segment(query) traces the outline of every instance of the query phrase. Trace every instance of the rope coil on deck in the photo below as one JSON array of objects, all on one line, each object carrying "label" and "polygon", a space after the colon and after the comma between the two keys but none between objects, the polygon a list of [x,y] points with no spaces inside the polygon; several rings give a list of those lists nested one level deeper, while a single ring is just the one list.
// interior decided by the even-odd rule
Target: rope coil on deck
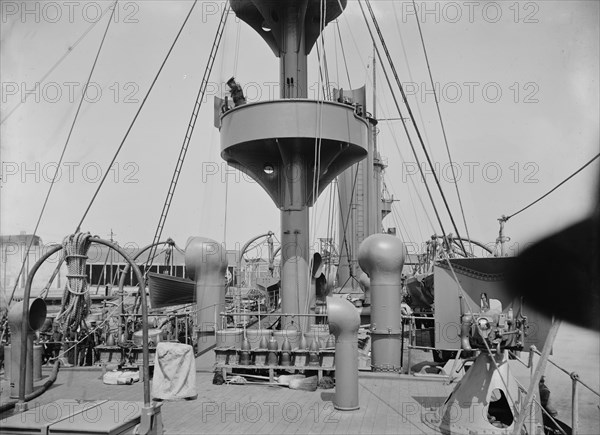
[{"label": "rope coil on deck", "polygon": [[88,258],[87,253],[91,244],[90,240],[91,236],[89,232],[85,233],[79,232],[66,237],[63,241],[63,259],[66,263],[68,271],[66,275],[67,279],[63,295],[61,309],[60,313],[57,318],[60,322],[63,333],[72,332],[76,331],[89,313],[91,305],[91,299],[88,286],[86,268]]}]

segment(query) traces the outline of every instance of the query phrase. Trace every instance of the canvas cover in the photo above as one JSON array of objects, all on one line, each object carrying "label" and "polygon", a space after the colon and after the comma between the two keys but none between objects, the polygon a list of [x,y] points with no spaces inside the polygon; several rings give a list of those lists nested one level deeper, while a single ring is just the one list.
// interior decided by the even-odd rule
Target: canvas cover
[{"label": "canvas cover", "polygon": [[180,343],[164,342],[159,342],[156,349],[154,368],[154,373],[152,385],[152,397],[156,399],[165,400],[174,400],[191,399],[197,397],[196,387],[195,364],[194,352],[192,346]]}]

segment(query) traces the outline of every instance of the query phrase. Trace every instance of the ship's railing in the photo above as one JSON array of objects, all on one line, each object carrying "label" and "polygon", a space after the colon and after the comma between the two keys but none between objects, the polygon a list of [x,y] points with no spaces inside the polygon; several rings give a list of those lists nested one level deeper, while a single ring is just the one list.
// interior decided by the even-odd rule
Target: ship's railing
[{"label": "ship's railing", "polygon": [[[408,330],[407,361],[407,374],[411,375],[412,350],[417,350],[430,351],[434,352],[438,350],[432,346],[416,345],[417,337],[417,331],[422,330],[424,335],[430,332],[430,328],[417,328],[416,321],[419,320],[426,321],[434,323],[434,317],[420,316],[407,316],[403,315],[402,318],[401,333],[403,338],[402,345],[402,349],[404,346],[405,324],[409,326]],[[437,376],[443,376],[442,374]]]},{"label": "ship's railing", "polygon": [[306,317],[323,318],[328,316],[328,314],[304,313],[291,313],[269,312],[247,311],[233,311],[229,312],[222,312],[219,314],[222,318],[234,316],[244,316],[248,317],[252,316],[269,317],[287,317],[291,318],[300,317]]},{"label": "ship's railing", "polygon": [[[549,358],[546,361],[571,378],[572,385],[571,392],[571,433],[574,435],[578,434],[579,418],[579,384],[580,384],[598,397],[600,397],[600,393],[581,380],[579,376],[576,372],[570,372]],[[541,356],[541,352],[534,345],[530,346],[529,358],[527,363],[523,362],[517,355],[511,352],[511,355],[518,361],[526,367],[530,369],[532,375],[535,368],[535,363],[534,361],[535,355]],[[553,421],[555,420],[550,416]]]},{"label": "ship's railing", "polygon": [[[589,385],[580,379],[579,375],[575,372],[571,372],[562,367],[550,358],[548,358],[547,362],[552,365],[571,378],[572,382],[571,395],[571,426],[573,435],[578,434],[579,418],[579,385],[583,386],[595,395],[600,397],[600,392],[596,391]],[[411,350],[428,350],[435,351],[439,350],[432,346],[420,346],[415,344],[416,340],[417,332],[420,328],[417,329],[416,320],[428,321],[433,322],[434,318],[425,316],[402,316],[403,320],[402,325],[402,336],[404,337],[405,333],[404,328],[407,323],[409,327],[408,334],[408,340],[407,371],[410,375],[411,367]],[[526,367],[530,369],[532,377],[536,365],[534,359],[536,355],[541,356],[541,352],[532,344],[529,353],[529,358],[526,363],[521,359],[514,352],[510,351],[511,357]],[[543,412],[555,423],[557,427],[560,427],[553,417],[541,406]],[[422,330],[429,332],[427,328]]]},{"label": "ship's railing", "polygon": [[[120,309],[122,303],[116,303],[112,311],[105,314],[98,324],[92,327],[79,337],[71,339],[64,340],[64,347],[57,354],[47,355],[50,362],[60,358],[69,364],[64,367],[75,366],[85,366],[88,358],[87,357],[88,348],[86,343],[89,338],[109,325],[110,320],[120,318],[124,319],[131,318],[142,318],[144,314],[138,313],[117,313],[116,310]],[[217,305],[198,308],[190,310],[193,304],[182,304],[177,310],[157,313],[149,313],[149,317],[165,320],[174,319],[191,318],[196,313],[200,311],[212,308]],[[35,342],[38,344],[52,348],[63,345],[63,340],[57,341],[50,339],[42,339]],[[180,325],[178,321],[175,321],[174,336],[178,338]],[[190,338],[188,323],[186,320],[184,328],[187,339]],[[109,327],[109,333],[120,329],[120,325],[116,325],[112,328]],[[93,366],[97,363],[96,356],[93,352],[91,356]],[[95,343],[96,347],[105,343]],[[178,312],[183,309],[185,312]]]}]

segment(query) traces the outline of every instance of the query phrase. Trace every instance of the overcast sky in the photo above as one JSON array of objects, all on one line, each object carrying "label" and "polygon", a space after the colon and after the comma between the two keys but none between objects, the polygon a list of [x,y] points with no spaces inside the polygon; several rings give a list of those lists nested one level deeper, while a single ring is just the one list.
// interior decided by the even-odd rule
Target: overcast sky
[{"label": "overcast sky", "polygon": [[[475,2],[417,2],[422,27],[465,210],[470,236],[486,243],[494,242],[498,229],[497,217],[517,211],[558,183],[599,152],[599,3],[595,1]],[[2,0],[1,59],[2,102],[1,149],[2,157],[1,234],[32,233],[108,18],[97,19],[110,2],[19,2]],[[76,124],[38,234],[47,242],[58,241],[74,230],[192,3],[188,1],[122,1],[111,25],[92,80],[93,85]],[[145,244],[152,240],[216,30],[222,2],[199,2],[82,228],[105,238],[113,230],[119,242]],[[229,249],[266,230],[279,231],[279,213],[265,192],[245,176],[235,175],[220,158],[219,132],[213,126],[213,95],[222,96],[222,83],[235,74],[251,102],[277,97],[278,62],[264,42],[250,28],[230,16],[164,233],[183,245],[189,236],[201,235],[227,242]],[[373,5],[396,66],[428,145],[460,230],[464,231],[411,2],[374,1]],[[439,230],[400,122],[381,120],[378,141],[381,154],[387,161],[386,184],[395,197],[396,222],[388,216],[384,226],[399,226],[404,239],[417,244]],[[596,191],[598,161],[548,198],[509,221],[506,233],[521,246],[574,222],[589,213]],[[372,45],[357,3],[351,0],[338,24],[348,67],[347,72],[335,23],[324,31],[330,80],[344,88],[371,87]],[[398,117],[380,67],[377,80],[378,118]],[[100,21],[39,86],[37,91],[26,95],[95,21]],[[309,59],[311,93],[318,88],[317,58],[314,48]],[[317,236],[325,236],[326,200],[317,205]],[[453,232],[437,193],[436,200],[447,231]],[[433,189],[433,176],[426,175]],[[227,196],[225,181],[229,173]]]}]

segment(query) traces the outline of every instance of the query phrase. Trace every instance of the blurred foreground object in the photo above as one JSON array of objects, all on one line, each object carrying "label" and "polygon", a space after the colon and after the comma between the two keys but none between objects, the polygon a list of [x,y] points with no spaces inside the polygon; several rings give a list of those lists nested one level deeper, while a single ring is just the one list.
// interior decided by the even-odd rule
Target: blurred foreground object
[{"label": "blurred foreground object", "polygon": [[600,258],[599,254],[600,204],[590,217],[542,240],[527,249],[519,256],[510,276],[511,283],[509,287],[517,295],[523,296],[526,302],[546,315],[555,316],[571,323],[600,332]]}]

